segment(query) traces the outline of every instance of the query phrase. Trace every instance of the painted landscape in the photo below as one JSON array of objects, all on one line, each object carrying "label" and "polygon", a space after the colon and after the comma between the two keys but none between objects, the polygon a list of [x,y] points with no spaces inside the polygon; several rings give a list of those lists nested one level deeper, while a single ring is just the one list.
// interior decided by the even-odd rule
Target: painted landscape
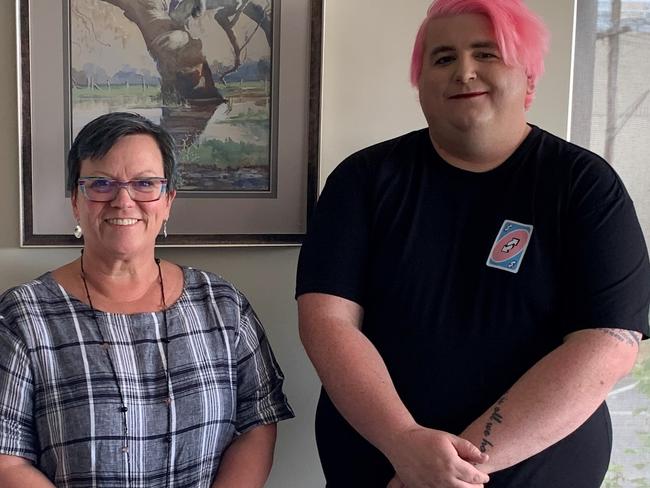
[{"label": "painted landscape", "polygon": [[164,126],[173,135],[179,150],[179,188],[182,192],[204,196],[219,196],[272,191],[273,158],[271,141],[272,99],[272,0],[70,0],[69,28],[71,125],[72,137],[89,121],[101,114],[116,111],[136,112]]}]

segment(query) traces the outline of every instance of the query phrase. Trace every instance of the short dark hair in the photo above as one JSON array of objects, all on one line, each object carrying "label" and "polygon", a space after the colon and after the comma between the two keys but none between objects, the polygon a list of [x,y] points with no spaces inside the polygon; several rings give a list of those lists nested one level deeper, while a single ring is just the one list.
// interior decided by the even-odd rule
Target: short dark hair
[{"label": "short dark hair", "polygon": [[153,136],[162,154],[164,175],[167,180],[167,187],[169,191],[176,189],[177,180],[176,167],[176,148],[173,138],[166,129],[139,114],[124,112],[114,112],[99,116],[84,126],[76,137],[68,153],[67,162],[68,175],[67,180],[68,191],[75,192],[80,173],[81,161],[88,159],[99,159],[105,156],[120,138],[128,135],[143,134]]}]

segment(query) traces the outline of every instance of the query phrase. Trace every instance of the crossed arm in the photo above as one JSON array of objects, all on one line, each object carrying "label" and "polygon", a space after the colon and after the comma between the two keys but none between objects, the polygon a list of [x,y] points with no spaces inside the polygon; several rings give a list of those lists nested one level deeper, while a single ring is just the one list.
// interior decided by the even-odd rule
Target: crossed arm
[{"label": "crossed arm", "polygon": [[[392,486],[458,488],[475,488],[488,481],[487,474],[516,464],[557,442],[577,428],[595,411],[615,383],[631,369],[636,358],[640,334],[616,329],[596,329],[580,331],[570,334],[562,345],[542,359],[517,381],[499,401],[471,424],[459,437],[418,425],[400,400],[382,359],[374,347],[359,330],[364,310],[353,302],[329,295],[312,293],[303,295],[298,299],[301,339],[328,393],[339,410],[357,431],[380,450],[392,464],[398,477]],[[355,370],[355,375],[342,373]],[[330,361],[334,354],[338,361]]]},{"label": "crossed arm", "polygon": [[567,336],[563,344],[548,354],[529,370],[491,407],[461,433],[461,437],[468,439],[490,455],[490,459],[478,468],[488,473],[509,467],[540,452],[570,434],[586,421],[604,400],[615,383],[631,370],[635,362],[641,337],[641,333],[619,329],[591,329],[575,332]]}]

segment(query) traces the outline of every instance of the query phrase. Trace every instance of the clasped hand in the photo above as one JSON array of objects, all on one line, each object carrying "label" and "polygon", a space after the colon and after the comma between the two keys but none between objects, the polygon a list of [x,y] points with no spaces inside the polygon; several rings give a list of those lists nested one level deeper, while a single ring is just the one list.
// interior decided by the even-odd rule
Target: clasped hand
[{"label": "clasped hand", "polygon": [[473,465],[486,462],[489,457],[470,442],[454,435],[444,432],[419,426],[407,430],[401,433],[394,439],[393,447],[386,453],[396,472],[395,477],[388,483],[387,488],[482,488],[484,483],[489,482],[489,476],[478,469]]}]

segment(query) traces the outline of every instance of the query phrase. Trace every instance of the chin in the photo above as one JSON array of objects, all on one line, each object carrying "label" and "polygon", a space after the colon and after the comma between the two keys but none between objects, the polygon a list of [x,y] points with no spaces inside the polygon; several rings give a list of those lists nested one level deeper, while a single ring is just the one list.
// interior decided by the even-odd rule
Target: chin
[{"label": "chin", "polygon": [[451,125],[458,130],[463,132],[467,132],[477,130],[482,130],[490,127],[494,125],[494,122],[492,118],[483,116],[470,116],[468,117],[464,117],[454,121],[452,121]]}]

